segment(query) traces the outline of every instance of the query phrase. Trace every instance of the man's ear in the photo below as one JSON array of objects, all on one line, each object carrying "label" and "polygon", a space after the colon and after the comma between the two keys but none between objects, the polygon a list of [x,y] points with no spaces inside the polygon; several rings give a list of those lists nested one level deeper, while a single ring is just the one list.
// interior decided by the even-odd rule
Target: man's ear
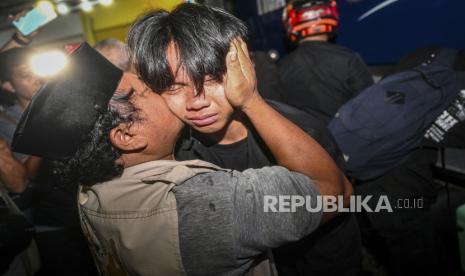
[{"label": "man's ear", "polygon": [[15,90],[11,82],[9,81],[4,81],[6,82],[2,82],[1,85],[2,90],[3,90],[7,92],[14,93],[15,91]]},{"label": "man's ear", "polygon": [[113,146],[125,152],[135,152],[140,151],[146,148],[148,144],[147,139],[131,131],[131,126],[127,124],[123,123],[114,128],[110,132],[110,140]]}]

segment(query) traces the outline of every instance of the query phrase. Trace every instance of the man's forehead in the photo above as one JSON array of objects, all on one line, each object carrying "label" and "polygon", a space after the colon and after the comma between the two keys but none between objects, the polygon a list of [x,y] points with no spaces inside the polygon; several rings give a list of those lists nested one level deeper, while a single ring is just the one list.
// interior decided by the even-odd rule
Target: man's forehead
[{"label": "man's forehead", "polygon": [[11,71],[12,75],[11,73],[12,78],[21,77],[25,76],[23,75],[28,75],[32,74],[32,71],[29,65],[23,64],[19,64],[21,65],[16,65],[12,67]]},{"label": "man's forehead", "polygon": [[20,64],[13,66],[13,68],[12,69],[14,73],[26,72],[30,72],[31,70],[30,66],[26,64]]},{"label": "man's forehead", "polygon": [[140,80],[138,76],[132,73],[124,73],[118,86],[116,90],[118,92],[126,92],[126,93],[131,91],[140,92],[147,90],[147,86]]}]

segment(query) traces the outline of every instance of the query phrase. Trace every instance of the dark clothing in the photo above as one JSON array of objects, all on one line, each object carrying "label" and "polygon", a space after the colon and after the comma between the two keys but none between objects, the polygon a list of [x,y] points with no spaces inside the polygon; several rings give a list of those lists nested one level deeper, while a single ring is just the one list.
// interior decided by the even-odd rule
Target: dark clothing
[{"label": "dark clothing", "polygon": [[[435,244],[436,238],[435,227],[432,220],[430,209],[437,197],[437,189],[433,177],[432,167],[437,159],[437,149],[424,147],[417,150],[404,162],[382,176],[372,180],[361,183],[355,187],[355,194],[377,196],[388,195],[390,201],[395,207],[399,200],[410,202],[421,199],[423,203],[423,208],[395,208],[393,213],[365,213],[359,217],[364,245],[380,260],[385,261],[391,275],[440,275],[438,249]],[[400,72],[417,66],[430,59],[432,54],[438,51],[439,47],[427,47],[418,49],[402,58],[388,75]],[[428,140],[427,145],[434,147],[442,146],[449,147],[463,147],[465,138],[464,123],[459,123],[447,133],[444,140],[440,144]],[[455,70],[464,70],[464,54],[462,51],[454,67]]]},{"label": "dark clothing", "polygon": [[72,187],[64,186],[56,182],[56,177],[53,176],[53,167],[52,162],[46,159],[42,159],[41,166],[36,181],[37,183],[34,188],[34,212],[33,216],[34,224],[38,225],[42,225],[62,227],[80,229],[80,224],[77,205],[76,202],[78,187],[76,185]]},{"label": "dark clothing", "polygon": [[281,81],[285,92],[281,94],[284,102],[297,107],[309,113],[315,114],[319,118],[328,123],[339,108],[342,105],[355,96],[364,89],[373,84],[371,73],[358,54],[344,47],[327,42],[315,41],[301,43],[298,48],[283,58],[279,65]]},{"label": "dark clothing", "polygon": [[35,238],[41,259],[41,267],[36,276],[49,275],[90,276],[99,275],[94,264],[85,238],[81,230],[77,204],[77,186],[71,187],[63,187],[53,181],[53,171],[51,162],[47,160],[42,160],[41,166],[36,184],[33,188],[33,218],[37,231]]},{"label": "dark clothing", "polygon": [[[84,237],[81,231],[77,205],[77,188],[65,188],[52,183],[53,177],[51,163],[46,160],[42,160],[38,178],[33,181],[25,191],[19,194],[10,194],[20,209],[27,212],[32,211],[32,220],[36,230],[34,238],[38,248],[41,261],[41,267],[37,275],[77,275],[84,276],[98,274],[93,263]],[[18,121],[22,113],[21,108],[17,105],[10,106],[0,106],[0,137],[6,140],[10,145]],[[14,157],[21,161],[29,156],[15,152]]]},{"label": "dark clothing", "polygon": [[[430,47],[425,47],[417,49],[401,58],[397,64],[387,73],[385,77],[389,75],[409,69],[420,65],[424,62],[430,59],[432,54],[437,54],[441,48],[433,46],[428,46]],[[463,51],[459,51],[456,61],[453,68],[457,71],[465,71],[465,51],[461,50]]]},{"label": "dark clothing", "polygon": [[[352,214],[343,214],[332,222],[318,229],[302,241],[274,250],[275,260],[280,275],[330,275],[333,271],[338,273],[333,275],[357,275],[360,262],[361,243],[359,229]],[[224,158],[226,151],[231,150],[229,154],[235,154],[236,145],[220,146],[222,151],[218,154],[218,145],[212,146],[204,145],[194,137],[185,137],[181,139],[176,151],[176,160],[182,160],[201,159],[228,168],[235,167],[235,169],[258,168],[277,164],[273,156],[252,126],[248,126],[248,137],[239,143],[238,149],[246,147],[246,157],[242,157],[236,161],[231,158]],[[318,119],[297,109],[281,103],[269,101],[269,104],[279,112],[304,130],[326,149],[340,167],[344,167],[341,153],[327,129]]]},{"label": "dark clothing", "polygon": [[[393,212],[368,213],[360,214],[359,219],[364,243],[381,261],[386,261],[391,275],[439,275],[437,250],[434,245],[435,235],[430,212],[431,205],[435,202],[437,191],[432,174],[431,166],[435,163],[437,156],[436,150],[430,149],[419,149],[404,163],[398,166],[379,178],[359,184],[355,189],[355,194],[364,196],[370,195],[376,198],[383,195],[387,195],[393,208]],[[414,208],[404,208],[406,202],[412,206],[414,202],[422,201],[422,206]],[[369,202],[376,204],[378,200],[373,200]]]},{"label": "dark clothing", "polygon": [[298,242],[291,243],[281,247],[273,251],[277,266],[278,271],[280,276],[335,275],[359,275],[360,271],[361,255],[361,240],[358,223],[353,214],[345,213],[341,213],[337,217],[322,225],[314,232]]},{"label": "dark clothing", "polygon": [[243,171],[248,168],[248,161],[249,157],[248,150],[248,139],[244,139],[240,141],[233,144],[224,145],[216,144],[209,147],[211,154],[217,161],[217,165],[221,167],[226,167],[228,164],[228,168],[234,170]]},{"label": "dark clothing", "polygon": [[67,227],[66,229],[45,231],[36,233],[35,237],[41,261],[41,267],[36,276],[64,275],[71,276],[97,276],[98,273],[89,250],[87,242],[80,228],[72,229]]},{"label": "dark clothing", "polygon": [[280,81],[279,74],[279,70],[276,64],[266,52],[257,51],[250,53],[254,63],[257,81],[257,89],[262,97],[266,99],[271,100],[281,101],[281,91],[283,91],[282,85]]}]

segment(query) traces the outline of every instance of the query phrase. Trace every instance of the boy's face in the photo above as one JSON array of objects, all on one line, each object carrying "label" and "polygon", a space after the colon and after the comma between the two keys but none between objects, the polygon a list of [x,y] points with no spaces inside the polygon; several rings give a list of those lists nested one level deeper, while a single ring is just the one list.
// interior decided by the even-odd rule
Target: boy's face
[{"label": "boy's face", "polygon": [[12,72],[12,76],[10,81],[12,85],[17,96],[25,100],[31,100],[34,95],[39,89],[43,83],[41,79],[33,74],[30,69],[28,65],[18,65],[13,68]]},{"label": "boy's face", "polygon": [[179,56],[173,44],[168,47],[167,54],[167,59],[171,68],[175,73],[175,84],[167,90],[163,91],[161,95],[173,113],[184,122],[199,132],[207,134],[214,133],[224,130],[230,121],[233,113],[233,108],[229,103],[224,93],[224,87],[222,83],[212,80],[207,76],[205,79],[203,90],[202,92],[196,91],[194,84],[183,67],[176,70],[179,66]]}]

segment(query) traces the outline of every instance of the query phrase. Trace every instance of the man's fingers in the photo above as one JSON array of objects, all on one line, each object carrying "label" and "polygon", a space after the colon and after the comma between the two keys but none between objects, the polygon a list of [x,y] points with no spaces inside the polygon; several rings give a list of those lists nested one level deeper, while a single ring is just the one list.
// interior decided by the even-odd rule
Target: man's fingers
[{"label": "man's fingers", "polygon": [[0,151],[7,149],[8,149],[8,145],[4,139],[0,138]]},{"label": "man's fingers", "polygon": [[14,15],[10,15],[8,16],[10,20],[10,21],[14,21],[18,20],[22,17],[26,15],[26,14],[29,10],[30,9],[25,9],[27,10],[24,10]]}]

